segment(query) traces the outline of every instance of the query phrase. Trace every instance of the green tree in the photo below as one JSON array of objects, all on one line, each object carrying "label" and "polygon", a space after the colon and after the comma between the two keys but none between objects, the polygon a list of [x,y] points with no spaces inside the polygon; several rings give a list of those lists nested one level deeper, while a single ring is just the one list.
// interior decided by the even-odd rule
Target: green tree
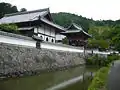
[{"label": "green tree", "polygon": [[22,8],[21,7],[20,12],[24,12],[28,10],[26,8]]},{"label": "green tree", "polygon": [[84,30],[88,31],[89,28],[89,24],[92,23],[93,20],[92,19],[88,19],[84,17],[73,14],[69,13],[61,12],[59,13],[53,13],[52,15],[54,22],[62,26],[67,27],[73,22],[84,27]]},{"label": "green tree", "polygon": [[104,49],[109,48],[109,46],[111,43],[111,41],[109,37],[111,32],[112,28],[111,28],[107,26],[91,26],[88,32],[90,32],[88,33],[92,35],[92,39],[91,37],[88,41],[88,47],[95,48],[103,48]]},{"label": "green tree", "polygon": [[62,39],[62,43],[65,44],[67,44],[68,46],[69,42],[68,39],[65,37],[66,38]]},{"label": "green tree", "polygon": [[12,6],[10,3],[6,3],[2,2],[1,4],[0,2],[0,18],[1,18],[6,14],[8,14],[18,12],[17,7],[16,6]]},{"label": "green tree", "polygon": [[114,49],[119,51],[120,53],[120,25],[116,25],[112,31],[111,32],[110,36],[112,39],[112,45],[114,48]]}]

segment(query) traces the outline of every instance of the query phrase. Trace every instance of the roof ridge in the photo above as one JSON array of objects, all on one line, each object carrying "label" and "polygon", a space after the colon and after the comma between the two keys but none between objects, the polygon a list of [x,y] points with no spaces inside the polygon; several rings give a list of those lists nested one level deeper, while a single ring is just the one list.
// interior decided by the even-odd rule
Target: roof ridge
[{"label": "roof ridge", "polygon": [[82,28],[83,29],[81,30],[86,32],[85,28],[80,24],[81,25],[74,23],[74,26],[75,24],[78,28]]},{"label": "roof ridge", "polygon": [[70,30],[68,29],[74,24],[72,23],[66,28],[66,30]]},{"label": "roof ridge", "polygon": [[82,26],[77,24],[73,22],[68,26],[67,30],[69,30],[69,28],[73,25],[76,29],[81,30],[80,28],[82,28]]},{"label": "roof ridge", "polygon": [[34,10],[30,11],[20,12],[8,14],[5,14],[5,18],[6,17],[17,15],[25,14],[37,12],[48,11],[49,11],[49,8],[46,8],[42,9]]},{"label": "roof ridge", "polygon": [[83,30],[83,27],[82,26],[75,23],[73,23],[74,26],[79,29],[82,28]]},{"label": "roof ridge", "polygon": [[65,30],[65,28],[64,27],[57,24],[50,21],[45,18],[41,18],[41,19],[44,23],[44,20],[57,26],[58,27],[60,27],[64,32]]},{"label": "roof ridge", "polygon": [[81,27],[82,29],[83,30],[78,29],[81,31],[91,37],[91,35],[83,29],[85,28],[83,27],[82,26],[83,25],[79,25],[75,23],[72,23],[79,28]]}]

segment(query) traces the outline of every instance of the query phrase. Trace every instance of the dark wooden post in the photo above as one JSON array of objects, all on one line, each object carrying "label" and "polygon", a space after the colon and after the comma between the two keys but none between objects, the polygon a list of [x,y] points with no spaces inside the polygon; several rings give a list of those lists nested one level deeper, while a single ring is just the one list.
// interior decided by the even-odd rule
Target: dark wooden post
[{"label": "dark wooden post", "polygon": [[37,41],[36,44],[36,48],[39,49],[41,48],[40,43],[40,41]]}]

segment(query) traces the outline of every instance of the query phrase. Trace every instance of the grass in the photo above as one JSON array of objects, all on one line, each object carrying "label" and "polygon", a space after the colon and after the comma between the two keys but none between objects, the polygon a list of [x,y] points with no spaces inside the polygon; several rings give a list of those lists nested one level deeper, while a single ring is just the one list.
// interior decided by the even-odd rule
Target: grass
[{"label": "grass", "polygon": [[92,82],[89,87],[88,90],[107,90],[106,87],[107,79],[108,75],[109,67],[103,67],[99,69],[96,73],[92,81]]}]

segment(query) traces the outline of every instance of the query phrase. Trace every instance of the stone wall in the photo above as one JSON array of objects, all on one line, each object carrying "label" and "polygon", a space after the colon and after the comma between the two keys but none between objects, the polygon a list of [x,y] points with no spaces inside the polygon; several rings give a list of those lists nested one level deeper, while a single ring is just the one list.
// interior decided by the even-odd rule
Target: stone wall
[{"label": "stone wall", "polygon": [[29,47],[25,47],[16,45],[1,43],[0,44],[0,74],[1,76],[5,75],[10,76],[19,75],[17,76],[24,75],[25,73],[29,74],[36,73],[39,71],[50,70],[56,70],[64,67],[75,66],[80,65],[85,63],[83,57],[84,59],[84,57],[83,53],[67,52],[60,51],[54,50],[42,49],[38,49]]}]

